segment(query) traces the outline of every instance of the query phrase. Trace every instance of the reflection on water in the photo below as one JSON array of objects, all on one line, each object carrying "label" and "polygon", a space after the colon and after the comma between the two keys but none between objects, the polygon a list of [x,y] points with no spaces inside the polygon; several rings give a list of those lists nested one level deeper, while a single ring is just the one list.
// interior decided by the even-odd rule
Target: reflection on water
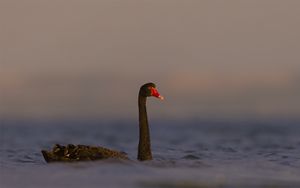
[{"label": "reflection on water", "polygon": [[[0,141],[1,145],[0,152],[1,171],[0,182],[1,187],[64,187],[71,186],[75,188],[80,187],[155,187],[162,188],[226,187],[300,187],[300,127],[297,122],[261,122],[257,121],[237,122],[196,121],[174,122],[157,121],[152,123],[151,130],[153,155],[154,161],[140,162],[136,161],[138,134],[137,126],[132,122],[72,121],[25,122],[19,121],[2,121],[0,128]],[[69,143],[78,144],[99,145],[127,152],[132,160],[128,161],[111,160],[68,164],[46,164],[40,152],[41,149],[48,149],[55,143],[65,144]]]}]

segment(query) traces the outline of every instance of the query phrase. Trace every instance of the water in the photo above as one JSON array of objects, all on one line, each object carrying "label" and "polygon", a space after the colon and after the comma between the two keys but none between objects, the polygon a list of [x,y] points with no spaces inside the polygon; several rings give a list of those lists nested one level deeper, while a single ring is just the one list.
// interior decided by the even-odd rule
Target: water
[{"label": "water", "polygon": [[[138,138],[138,131],[136,122],[113,121],[115,122],[88,121],[1,121],[0,132],[0,184],[0,188],[37,187],[49,188],[56,187],[70,187],[75,188],[90,187],[155,188],[219,188],[252,187],[256,188],[291,187],[300,187],[300,127],[299,122],[285,121],[180,121],[173,122],[157,121],[151,121],[151,132],[152,146],[154,161],[138,162],[136,158]],[[111,160],[92,162],[86,162],[67,164],[63,163],[49,164],[45,163],[40,152],[41,149],[49,149],[55,143],[65,144],[69,143],[78,144],[99,145],[127,152],[132,161]]]}]

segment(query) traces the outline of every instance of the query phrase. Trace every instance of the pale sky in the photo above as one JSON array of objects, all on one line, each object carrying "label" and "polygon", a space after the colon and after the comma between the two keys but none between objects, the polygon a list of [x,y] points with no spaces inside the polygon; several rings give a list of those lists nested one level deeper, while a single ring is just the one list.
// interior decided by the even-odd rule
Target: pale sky
[{"label": "pale sky", "polygon": [[162,95],[167,99],[163,102],[153,99],[148,100],[148,111],[152,118],[292,118],[300,117],[300,1],[296,0],[164,0],[67,0],[63,1],[59,0],[0,0],[0,118],[137,118],[137,95],[140,84],[150,81],[155,82]]}]

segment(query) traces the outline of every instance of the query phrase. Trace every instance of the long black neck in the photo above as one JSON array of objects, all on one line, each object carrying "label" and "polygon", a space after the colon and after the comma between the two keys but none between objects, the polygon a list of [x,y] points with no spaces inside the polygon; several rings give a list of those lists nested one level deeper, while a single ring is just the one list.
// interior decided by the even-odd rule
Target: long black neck
[{"label": "long black neck", "polygon": [[146,97],[142,96],[140,92],[139,95],[138,99],[139,115],[139,137],[138,154],[137,158],[142,161],[147,160],[152,160],[151,146],[150,139],[150,135],[148,123],[146,105]]}]

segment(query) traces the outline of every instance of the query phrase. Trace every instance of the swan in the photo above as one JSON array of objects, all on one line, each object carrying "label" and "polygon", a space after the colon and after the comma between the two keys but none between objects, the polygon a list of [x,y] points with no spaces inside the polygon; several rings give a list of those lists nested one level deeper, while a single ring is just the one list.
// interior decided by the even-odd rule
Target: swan
[{"label": "swan", "polygon": [[[65,146],[55,144],[51,151],[41,150],[42,154],[46,162],[66,162],[85,161],[89,161],[105,159],[113,158],[120,159],[128,160],[126,153],[102,147],[97,146],[77,145],[69,144]],[[137,159],[141,161],[152,160],[152,156],[150,138],[150,134],[146,106],[146,102],[147,98],[152,96],[158,98],[162,100],[165,99],[158,92],[154,83],[146,83],[140,87],[138,98],[139,120],[139,139]]]}]

